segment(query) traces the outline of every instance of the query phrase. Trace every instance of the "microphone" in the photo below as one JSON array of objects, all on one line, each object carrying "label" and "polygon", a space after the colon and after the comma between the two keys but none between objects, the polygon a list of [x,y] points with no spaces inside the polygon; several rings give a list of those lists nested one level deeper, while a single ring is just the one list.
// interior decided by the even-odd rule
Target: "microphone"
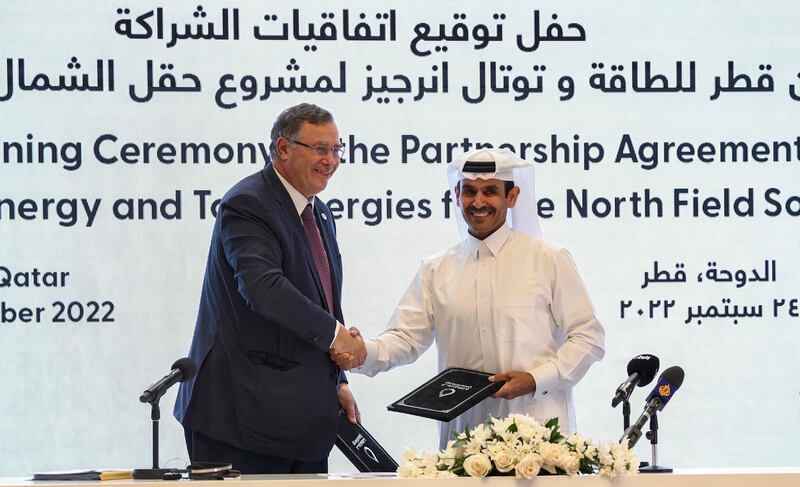
[{"label": "microphone", "polygon": [[641,354],[630,360],[627,366],[627,371],[629,376],[623,383],[618,386],[611,404],[615,408],[620,402],[628,400],[633,390],[637,386],[642,387],[650,383],[658,372],[660,363],[657,356],[646,354]]},{"label": "microphone", "polygon": [[191,358],[186,357],[178,360],[172,365],[170,373],[166,375],[143,392],[139,399],[143,403],[151,403],[155,402],[173,385],[178,382],[182,382],[193,378],[197,372],[197,366]]},{"label": "microphone", "polygon": [[630,426],[624,433],[620,441],[621,442],[627,437],[629,441],[629,447],[633,447],[642,435],[642,429],[647,421],[658,411],[663,410],[667,403],[682,384],[685,375],[683,369],[677,366],[673,366],[665,370],[661,375],[656,385],[647,398],[647,403],[643,412],[634,425]]}]

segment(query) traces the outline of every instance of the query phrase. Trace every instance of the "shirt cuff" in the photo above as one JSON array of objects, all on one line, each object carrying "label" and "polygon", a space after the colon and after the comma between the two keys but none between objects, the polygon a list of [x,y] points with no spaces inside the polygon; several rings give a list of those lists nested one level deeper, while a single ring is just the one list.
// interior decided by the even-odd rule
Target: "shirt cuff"
[{"label": "shirt cuff", "polygon": [[333,345],[333,344],[335,341],[340,329],[340,325],[343,326],[338,320],[336,322],[335,329],[333,337],[333,339],[330,344],[329,346],[329,350]]},{"label": "shirt cuff", "polygon": [[378,346],[374,340],[365,340],[365,346],[367,353],[365,361],[361,366],[351,369],[352,372],[363,373],[367,370],[374,365],[377,360],[378,356]]},{"label": "shirt cuff", "polygon": [[555,365],[551,362],[546,363],[529,371],[528,371],[534,378],[536,385],[536,389],[533,394],[533,398],[537,399],[548,395],[551,391],[555,390],[559,382],[559,374]]}]

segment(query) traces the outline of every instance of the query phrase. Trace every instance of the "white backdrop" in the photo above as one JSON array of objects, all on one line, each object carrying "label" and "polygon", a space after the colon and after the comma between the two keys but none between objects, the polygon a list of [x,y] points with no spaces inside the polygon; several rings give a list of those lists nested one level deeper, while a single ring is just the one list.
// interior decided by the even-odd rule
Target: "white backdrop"
[{"label": "white backdrop", "polygon": [[[678,364],[687,372],[683,387],[661,416],[660,460],[671,467],[800,465],[800,331],[799,245],[800,241],[800,15],[792,1],[707,2],[365,2],[151,2],[5,1],[0,4],[0,457],[0,475],[26,475],[35,470],[90,467],[147,467],[150,461],[149,409],[136,398],[189,349],[212,223],[210,204],[241,178],[262,168],[272,120],[283,108],[306,100],[331,109],[350,152],[322,198],[341,210],[337,223],[345,270],[344,317],[369,337],[380,333],[422,258],[458,241],[455,221],[445,215],[446,163],[468,143],[505,144],[537,163],[537,195],[553,204],[541,208],[544,236],[571,249],[607,332],[607,353],[576,388],[579,431],[600,440],[620,437],[621,413],[608,405],[630,359],[641,352],[657,354],[664,368]],[[385,411],[385,406],[434,374],[434,352],[429,352],[416,363],[373,378],[350,376],[367,427],[395,458],[407,444],[430,450],[436,447],[435,422]],[[176,467],[187,461],[180,426],[171,416],[174,390],[162,399],[161,462]],[[331,471],[353,470],[341,453],[333,452]],[[136,212],[139,199],[153,199],[160,211]],[[637,415],[649,386],[631,398]],[[650,456],[644,439],[636,448],[643,460]],[[585,215],[576,201],[584,192],[589,203]]]}]

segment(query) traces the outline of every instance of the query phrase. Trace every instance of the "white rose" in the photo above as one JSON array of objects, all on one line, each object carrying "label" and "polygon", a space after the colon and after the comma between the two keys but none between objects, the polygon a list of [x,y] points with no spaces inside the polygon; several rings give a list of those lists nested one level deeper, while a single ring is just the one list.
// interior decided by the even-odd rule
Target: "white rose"
[{"label": "white rose", "polygon": [[492,458],[498,471],[503,473],[508,472],[514,469],[516,461],[516,457],[513,451],[508,448],[502,448],[493,453]]},{"label": "white rose", "polygon": [[539,453],[542,458],[544,467],[553,473],[548,467],[556,467],[561,463],[562,451],[558,444],[548,443],[542,443],[539,449]]},{"label": "white rose", "polygon": [[571,453],[564,456],[561,464],[560,468],[570,475],[574,475],[579,471],[580,467],[580,455]]},{"label": "white rose", "polygon": [[485,477],[491,471],[492,465],[490,459],[484,454],[479,453],[470,456],[465,459],[463,466],[467,474],[473,477]]},{"label": "white rose", "polygon": [[515,468],[515,477],[518,479],[530,479],[538,475],[542,464],[541,457],[535,454],[529,454],[519,460]]}]

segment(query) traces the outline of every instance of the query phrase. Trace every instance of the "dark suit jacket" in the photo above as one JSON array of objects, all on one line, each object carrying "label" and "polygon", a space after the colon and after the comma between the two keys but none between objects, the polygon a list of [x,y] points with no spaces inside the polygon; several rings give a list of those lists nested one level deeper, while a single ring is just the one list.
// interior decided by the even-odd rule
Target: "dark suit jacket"
[{"label": "dark suit jacket", "polygon": [[[201,366],[197,378],[181,384],[174,410],[175,416],[185,427],[244,450],[302,461],[315,461],[327,457],[334,443],[337,426],[337,385],[345,376],[330,360],[327,350],[334,337],[336,321],[326,310],[325,297],[299,215],[270,163],[263,170],[240,181],[222,198],[214,227],[196,325],[189,355]],[[320,200],[315,199],[314,210],[329,260],[332,281],[335,318],[343,322],[340,302],[342,278],[341,258],[336,241],[333,214]]]}]

